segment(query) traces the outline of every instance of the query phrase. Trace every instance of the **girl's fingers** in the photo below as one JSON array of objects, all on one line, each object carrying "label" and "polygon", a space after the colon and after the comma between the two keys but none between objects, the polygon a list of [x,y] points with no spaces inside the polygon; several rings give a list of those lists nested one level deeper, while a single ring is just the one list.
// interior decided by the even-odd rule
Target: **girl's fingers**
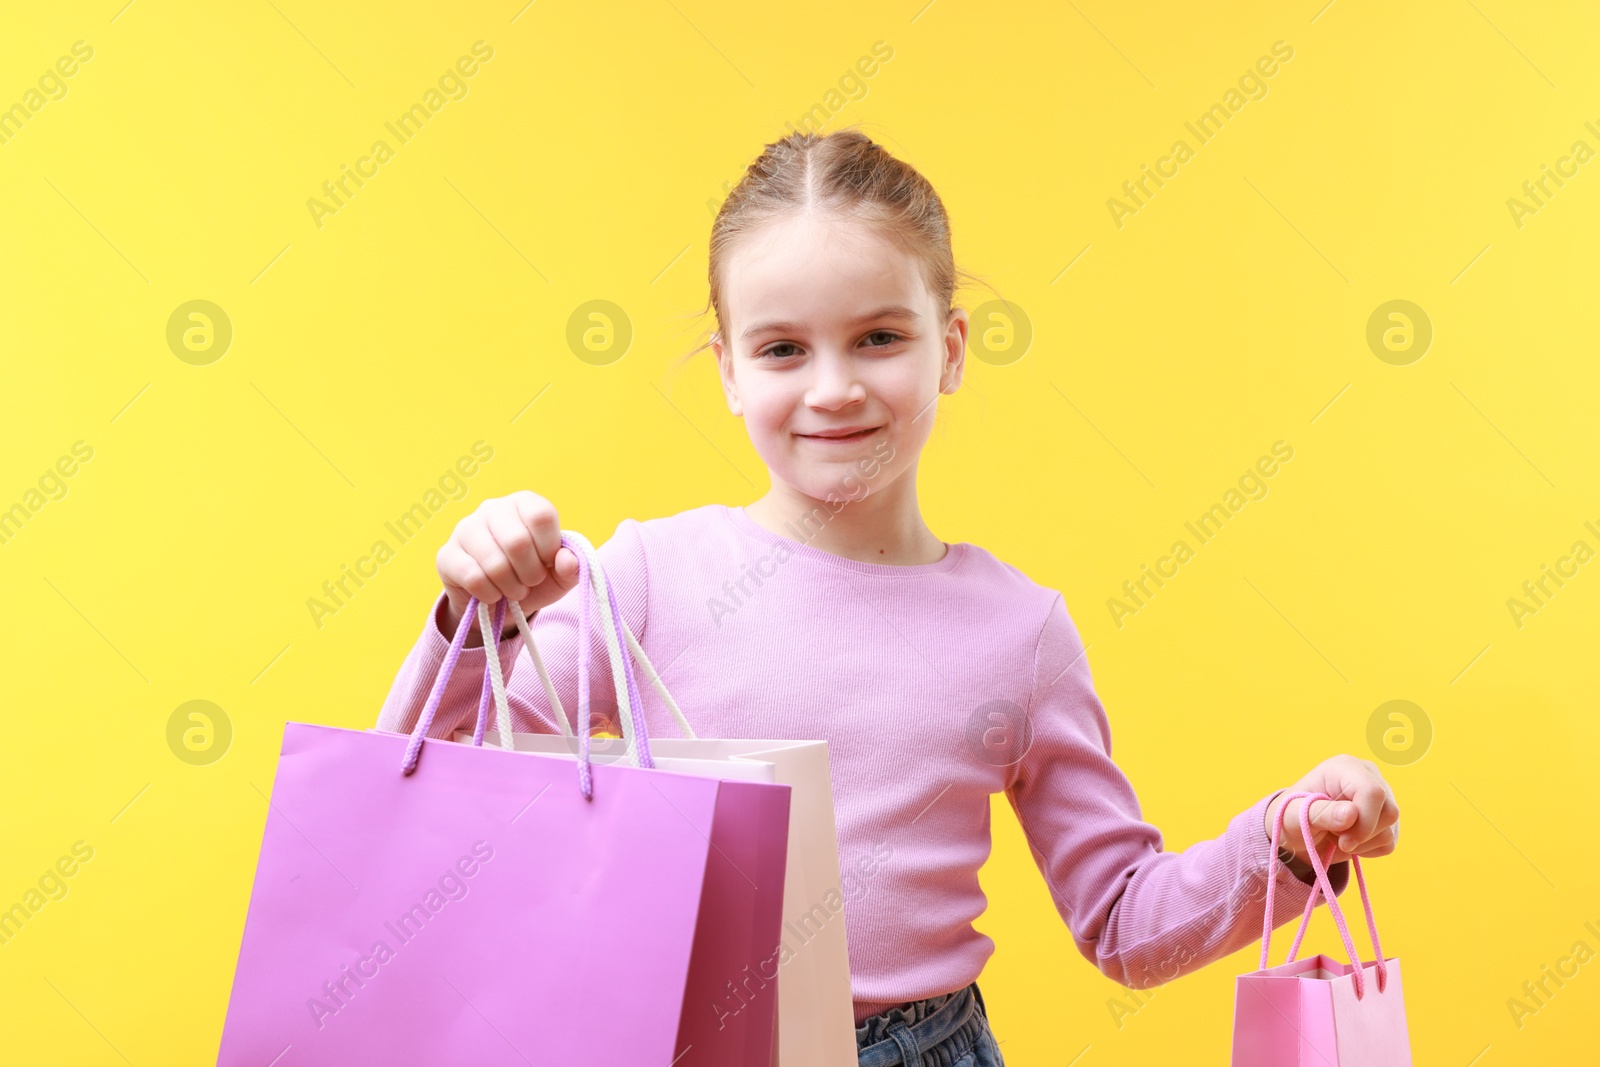
[{"label": "girl's fingers", "polygon": [[[486,523],[490,536],[508,562],[517,582],[526,589],[530,589],[544,580],[546,570],[535,549],[533,537],[526,524],[522,522],[514,504],[508,502],[503,506],[493,506],[486,509]],[[519,601],[526,596],[525,592],[515,597]]]},{"label": "girl's fingers", "polygon": [[1342,801],[1315,801],[1312,806],[1311,821],[1314,830],[1332,834],[1337,834],[1350,829],[1357,816],[1357,809],[1351,802]]},{"label": "girl's fingers", "polygon": [[454,613],[458,615],[465,608],[467,597],[475,597],[481,601],[491,602],[498,597],[495,586],[474,559],[453,539],[443,546],[438,555],[438,565]]},{"label": "girl's fingers", "polygon": [[1340,847],[1353,849],[1377,835],[1384,826],[1381,820],[1386,809],[1392,802],[1387,787],[1381,778],[1364,778],[1352,785],[1349,802],[1357,812],[1357,817],[1342,836]]},{"label": "girl's fingers", "polygon": [[489,586],[482,594],[475,592],[479,599],[491,604],[504,597],[520,601],[528,595],[529,589],[520,581],[509,560],[491,534],[486,522],[465,522],[457,532],[457,538],[463,551],[472,558],[477,567],[488,580]]},{"label": "girl's fingers", "polygon": [[554,569],[545,571],[549,579],[533,588],[528,596],[520,602],[525,614],[531,618],[536,611],[558,600],[577,584],[579,572],[577,556],[568,548],[561,546],[556,553]]},{"label": "girl's fingers", "polygon": [[[1338,838],[1341,832],[1347,828],[1352,817],[1352,807],[1346,801],[1311,801],[1310,813],[1313,841],[1306,841],[1302,832],[1298,805],[1285,814],[1285,837],[1290,847],[1303,858],[1313,844],[1318,847],[1320,856],[1327,850],[1329,842]],[[1292,802],[1297,805],[1306,801]]]},{"label": "girl's fingers", "polygon": [[579,575],[579,562],[577,556],[572,550],[562,546],[555,556],[555,578],[558,584],[564,589],[570,590],[577,582]]},{"label": "girl's fingers", "polygon": [[529,491],[520,491],[508,497],[489,500],[458,524],[449,541],[438,552],[437,565],[455,618],[459,619],[469,595],[490,606],[503,599],[517,602],[528,615],[559,599],[578,582],[579,562],[577,555],[562,545],[558,515],[549,502]]},{"label": "girl's fingers", "polygon": [[541,577],[555,564],[557,555],[561,547],[559,518],[554,508],[545,500],[530,491],[519,491],[510,497],[519,520],[531,538],[536,556],[542,564]]},{"label": "girl's fingers", "polygon": [[1352,851],[1346,851],[1342,846],[1334,845],[1331,849],[1328,841],[1319,842],[1318,855],[1324,858],[1324,865],[1330,867],[1337,863],[1346,861],[1352,857],[1367,858],[1376,858],[1392,854],[1397,848],[1398,826],[1389,826],[1358,846]]},{"label": "girl's fingers", "polygon": [[1384,786],[1376,783],[1364,783],[1353,786],[1351,798],[1334,801],[1317,801],[1313,803],[1311,820],[1314,833],[1337,839],[1340,850],[1347,855],[1360,853],[1356,851],[1363,843],[1375,839],[1398,821],[1399,809]]},{"label": "girl's fingers", "polygon": [[1356,848],[1352,854],[1361,858],[1378,857],[1388,855],[1397,849],[1398,829],[1397,823],[1381,831]]},{"label": "girl's fingers", "polygon": [[[1384,789],[1380,788],[1375,792],[1355,801],[1360,814],[1355,824],[1339,835],[1339,848],[1347,854],[1364,855],[1360,848],[1369,842],[1386,840],[1387,831],[1397,824],[1399,815],[1398,807]],[[1363,800],[1367,806],[1362,807]]]}]

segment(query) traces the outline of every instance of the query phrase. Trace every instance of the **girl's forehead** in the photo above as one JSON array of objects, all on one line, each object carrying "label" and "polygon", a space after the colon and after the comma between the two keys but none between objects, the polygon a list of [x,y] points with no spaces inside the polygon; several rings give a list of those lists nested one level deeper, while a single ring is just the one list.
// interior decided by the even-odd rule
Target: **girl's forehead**
[{"label": "girl's forehead", "polygon": [[882,227],[864,219],[812,211],[799,211],[774,217],[740,236],[730,249],[731,257],[748,261],[796,255],[830,258],[868,259],[895,258],[903,254]]},{"label": "girl's forehead", "polygon": [[875,228],[856,220],[819,219],[814,216],[797,216],[776,220],[743,237],[731,248],[724,263],[723,300],[730,318],[740,319],[736,329],[742,332],[753,319],[826,322],[847,321],[872,308],[898,304],[924,311],[922,304],[929,298],[917,259]]}]

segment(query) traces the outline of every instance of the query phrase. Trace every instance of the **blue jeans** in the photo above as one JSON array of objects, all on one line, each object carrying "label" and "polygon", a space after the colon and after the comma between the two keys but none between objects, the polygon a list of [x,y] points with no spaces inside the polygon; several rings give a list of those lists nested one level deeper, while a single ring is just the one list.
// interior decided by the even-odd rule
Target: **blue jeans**
[{"label": "blue jeans", "polygon": [[1004,1062],[989,1025],[981,994],[975,982],[959,991],[905,1004],[864,1020],[856,1029],[859,1067],[1004,1067]]}]

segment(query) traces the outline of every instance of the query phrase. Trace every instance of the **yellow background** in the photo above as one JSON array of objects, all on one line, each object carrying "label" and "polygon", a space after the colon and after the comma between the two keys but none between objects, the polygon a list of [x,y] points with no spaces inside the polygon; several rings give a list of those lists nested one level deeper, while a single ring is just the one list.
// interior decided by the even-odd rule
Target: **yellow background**
[{"label": "yellow background", "polygon": [[[1574,1064],[1594,1055],[1600,962],[1590,962],[1519,1028],[1506,1003],[1581,940],[1600,952],[1600,875],[1592,829],[1600,564],[1589,563],[1519,629],[1505,602],[1600,523],[1593,269],[1600,163],[1590,162],[1519,228],[1505,202],[1600,124],[1595,12],[1580,3],[1264,4],[910,4],[534,3],[374,6],[110,0],[9,12],[0,42],[0,106],[18,100],[80,39],[95,53],[0,149],[6,240],[0,263],[0,506],[10,507],[80,439],[94,454],[0,551],[8,742],[0,752],[0,905],[9,905],[79,839],[95,853],[0,955],[7,1062],[197,1064],[214,1062],[284,721],[370,726],[436,588],[434,550],[482,498],[530,487],[558,503],[565,525],[603,540],[621,520],[758,497],[766,472],[718,393],[708,353],[672,370],[701,334],[710,209],[753,157],[827,95],[877,40],[894,52],[826,124],[859,124],[929,176],[953,215],[958,262],[990,280],[965,305],[1006,297],[1032,321],[1032,346],[1011,363],[973,360],[923,459],[922,504],[936,534],[981,545],[1067,596],[1114,727],[1114,752],[1171,849],[1217,835],[1246,804],[1338,752],[1380,760],[1404,810],[1400,851],[1368,866],[1385,949],[1401,957],[1418,1064]],[[1108,1002],[1139,1003],[1075,951],[1002,797],[997,797],[984,929],[999,946],[981,981],[1009,1065],[1226,1063],[1236,974],[1255,968],[1256,947],[1151,993],[1120,1025]],[[1118,627],[1105,605],[1279,439],[1295,457],[1144,609]],[[305,605],[479,439],[494,460],[320,629]],[[495,56],[320,229],[305,206],[479,39]],[[1364,340],[1373,309],[1397,298],[1423,307],[1435,330],[1426,356],[1404,367],[1380,361]],[[235,336],[220,361],[190,366],[167,347],[168,317],[195,298],[224,308]],[[565,338],[573,309],[598,298],[621,306],[635,334],[624,356],[601,366],[579,360]],[[173,709],[196,698],[222,707],[235,733],[222,760],[190,766],[166,742]],[[1295,53],[1207,145],[1183,130],[1282,39]],[[1434,736],[1420,761],[1368,748],[1368,718],[1393,698],[1421,706]],[[1106,202],[1182,137],[1197,153],[1138,213],[1114,225]],[[1344,956],[1324,910],[1307,946]]]}]

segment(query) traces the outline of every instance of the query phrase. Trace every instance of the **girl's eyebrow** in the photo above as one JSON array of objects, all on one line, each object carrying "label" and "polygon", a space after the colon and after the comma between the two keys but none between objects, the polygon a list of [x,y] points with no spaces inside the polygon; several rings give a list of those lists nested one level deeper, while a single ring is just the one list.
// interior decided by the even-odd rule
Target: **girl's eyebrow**
[{"label": "girl's eyebrow", "polygon": [[[847,326],[857,326],[870,321],[886,318],[893,318],[914,320],[920,317],[916,311],[903,305],[891,304],[876,309],[848,321]],[[742,331],[741,337],[748,338],[766,332],[800,332],[804,327],[798,323],[786,321],[769,321],[755,324]]]}]

